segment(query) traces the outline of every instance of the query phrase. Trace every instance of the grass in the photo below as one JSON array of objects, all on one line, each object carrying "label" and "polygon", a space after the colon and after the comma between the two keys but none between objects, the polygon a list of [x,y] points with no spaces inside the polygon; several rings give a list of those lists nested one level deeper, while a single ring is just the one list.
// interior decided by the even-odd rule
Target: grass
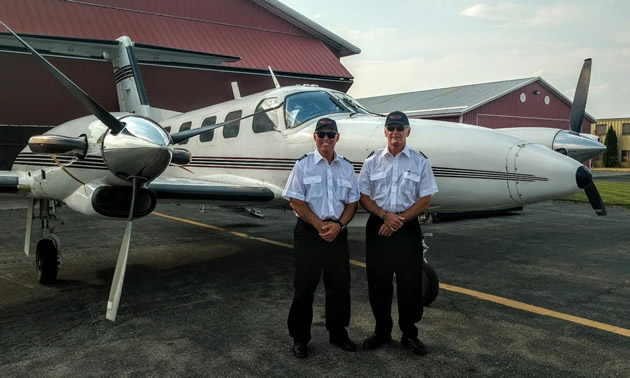
[{"label": "grass", "polygon": [[[630,183],[623,182],[601,181],[596,181],[595,183],[606,206],[617,206],[630,207]],[[584,202],[588,203],[588,200],[584,192],[581,192],[562,199],[559,199],[563,201],[578,202]]]}]

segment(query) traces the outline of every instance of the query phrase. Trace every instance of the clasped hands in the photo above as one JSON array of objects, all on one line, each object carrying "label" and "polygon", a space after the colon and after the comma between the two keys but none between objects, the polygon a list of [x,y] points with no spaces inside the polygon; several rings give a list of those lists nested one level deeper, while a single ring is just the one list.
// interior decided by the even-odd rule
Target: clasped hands
[{"label": "clasped hands", "polygon": [[335,222],[322,222],[322,226],[318,228],[319,230],[319,236],[327,242],[331,242],[338,236],[341,231],[341,225]]},{"label": "clasped hands", "polygon": [[389,237],[395,232],[399,230],[403,225],[405,218],[397,214],[390,213],[386,211],[383,218],[384,224],[380,227],[379,232],[379,236]]}]

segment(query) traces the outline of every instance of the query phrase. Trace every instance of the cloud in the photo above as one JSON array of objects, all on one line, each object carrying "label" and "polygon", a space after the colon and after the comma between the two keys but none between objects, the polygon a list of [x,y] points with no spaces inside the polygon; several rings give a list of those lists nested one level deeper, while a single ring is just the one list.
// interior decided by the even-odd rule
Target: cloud
[{"label": "cloud", "polygon": [[510,3],[502,3],[497,5],[476,4],[461,11],[458,15],[466,17],[497,22],[502,26],[524,27],[531,26],[548,26],[552,25],[556,26],[581,18],[582,14],[575,7],[567,6],[542,7],[538,8],[530,4],[526,5]]},{"label": "cloud", "polygon": [[323,18],[326,16],[326,13],[320,12],[321,13],[317,13],[309,17],[311,20],[315,20]]}]

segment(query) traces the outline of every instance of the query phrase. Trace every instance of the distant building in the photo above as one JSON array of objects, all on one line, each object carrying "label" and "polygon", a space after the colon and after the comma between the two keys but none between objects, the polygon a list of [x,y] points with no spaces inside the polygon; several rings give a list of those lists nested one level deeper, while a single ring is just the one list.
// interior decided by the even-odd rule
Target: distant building
[{"label": "distant building", "polygon": [[[540,77],[502,81],[387,95],[357,99],[360,103],[373,112],[386,113],[396,110],[402,111],[412,118],[422,118],[470,124],[492,128],[531,127],[543,127],[568,129],[572,101]],[[591,124],[597,121],[586,113],[582,125],[582,132],[589,133]]]},{"label": "distant building", "polygon": [[[620,166],[626,168],[630,168],[630,117],[625,118],[614,118],[600,119],[595,123],[592,124],[592,134],[598,135],[602,140],[602,144],[605,140],[605,138],[607,131],[611,126],[614,130],[618,138],[618,149],[619,155],[618,155]],[[603,167],[602,157],[601,155],[593,160],[594,167]]]}]

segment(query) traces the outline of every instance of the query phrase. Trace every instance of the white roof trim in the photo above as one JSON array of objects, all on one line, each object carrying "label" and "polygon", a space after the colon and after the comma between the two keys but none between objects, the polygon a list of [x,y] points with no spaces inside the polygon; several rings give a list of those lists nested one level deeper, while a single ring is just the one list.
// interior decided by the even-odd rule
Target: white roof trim
[{"label": "white roof trim", "polygon": [[320,25],[277,0],[251,0],[255,3],[261,6],[275,14],[293,23],[325,41],[330,45],[340,50],[342,57],[361,53],[361,49]]}]

